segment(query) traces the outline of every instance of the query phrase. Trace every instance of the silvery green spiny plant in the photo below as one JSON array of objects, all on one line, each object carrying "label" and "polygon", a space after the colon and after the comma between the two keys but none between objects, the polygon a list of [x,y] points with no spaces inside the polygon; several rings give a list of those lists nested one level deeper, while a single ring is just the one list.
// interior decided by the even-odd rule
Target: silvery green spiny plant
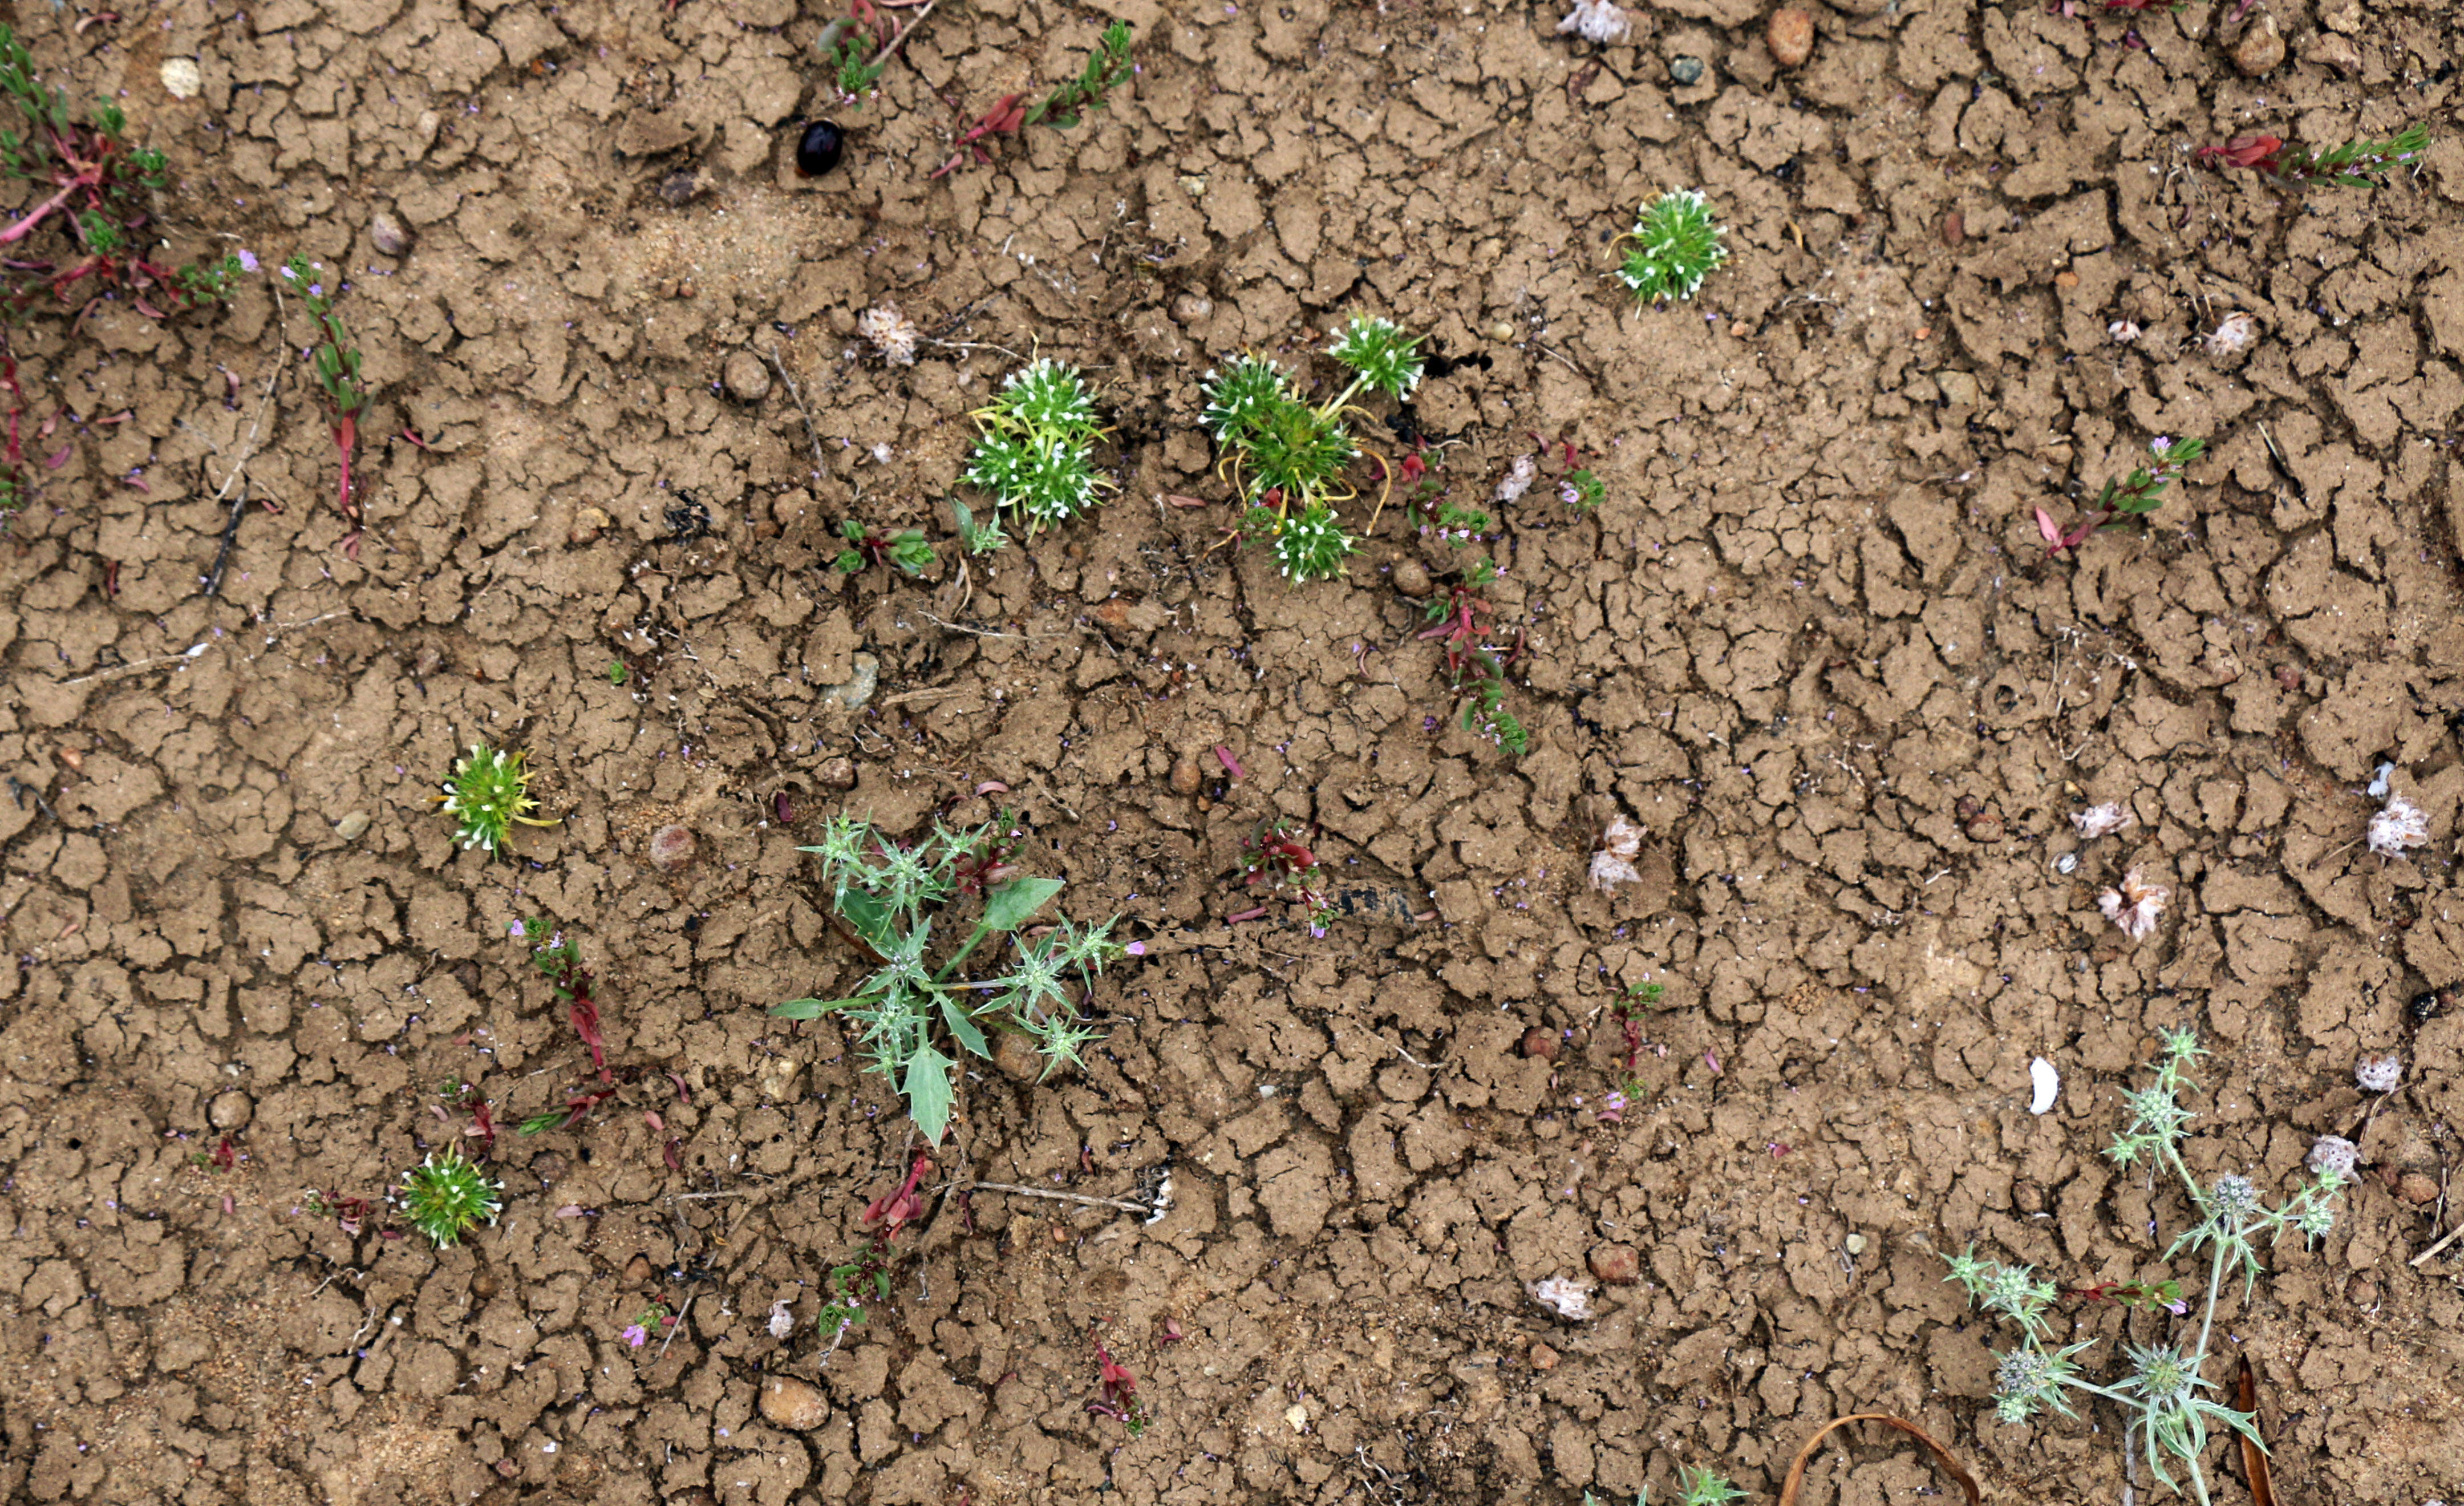
[{"label": "silvery green spiny plant", "polygon": [[[1270,542],[1281,573],[1296,583],[1334,577],[1359,543],[1343,526],[1336,507],[1358,495],[1345,480],[1346,468],[1362,452],[1347,422],[1354,398],[1371,389],[1400,399],[1416,389],[1424,368],[1416,338],[1386,319],[1355,316],[1337,333],[1326,353],[1353,371],[1352,381],[1330,400],[1314,407],[1298,397],[1291,379],[1275,362],[1244,353],[1205,373],[1203,420],[1217,440],[1247,511],[1242,532],[1249,539]],[[1393,470],[1379,459],[1384,487],[1391,487]]]},{"label": "silvery green spiny plant", "polygon": [[[2213,1428],[2233,1429],[2257,1441],[2254,1416],[2210,1399],[2218,1384],[2205,1376],[2219,1295],[2229,1271],[2243,1275],[2246,1300],[2263,1268],[2256,1250],[2295,1233],[2313,1239],[2333,1228],[2330,1199],[2345,1183],[2333,1171],[2321,1172],[2277,1207],[2270,1209],[2250,1179],[2228,1173],[2203,1186],[2190,1173],[2179,1151],[2193,1114],[2180,1103],[2182,1093],[2196,1086],[2188,1068],[2203,1052],[2194,1030],[2165,1031],[2152,1085],[2123,1095],[2131,1118],[2105,1153],[2121,1166],[2145,1164],[2172,1172],[2188,1197],[2197,1221],[2175,1239],[2164,1257],[2204,1251],[2211,1256],[2207,1294],[2194,1342],[2125,1343],[2126,1375],[2107,1385],[2085,1378],[2079,1360],[2096,1340],[2058,1345],[2049,1310],[2060,1292],[2028,1268],[1977,1258],[1972,1250],[1947,1259],[1950,1278],[1965,1288],[1973,1305],[2018,1324],[2022,1344],[1997,1358],[1995,1414],[2006,1423],[2023,1423],[2044,1410],[2076,1417],[2065,1392],[2105,1398],[2125,1409],[2125,1445],[2135,1428],[2156,1479],[2207,1506],[2211,1498],[2202,1458]],[[2186,1493],[2167,1466],[2183,1468],[2189,1483]]]},{"label": "silvery green spiny plant", "polygon": [[1076,366],[1043,357],[1011,374],[993,402],[974,414],[982,432],[963,479],[994,496],[997,509],[1012,507],[1025,518],[1030,538],[1038,527],[1066,521],[1098,505],[1100,492],[1114,489],[1094,471],[1093,442],[1105,432],[1096,424],[1091,393]]},{"label": "silvery green spiny plant", "polygon": [[407,1221],[440,1247],[451,1245],[482,1220],[493,1224],[501,1210],[503,1185],[460,1155],[457,1148],[450,1146],[406,1173],[399,1200]]},{"label": "silvery green spiny plant", "polygon": [[[1020,932],[1064,887],[1062,880],[1013,875],[1007,818],[958,831],[940,825],[913,845],[901,845],[860,818],[832,816],[819,843],[800,850],[820,856],[836,917],[881,964],[848,998],[790,1000],[770,1008],[772,1016],[804,1020],[834,1014],[853,1022],[871,1062],[908,1100],[911,1116],[932,1144],[939,1144],[952,1113],[957,1050],[991,1059],[987,1030],[1019,1032],[1032,1042],[1049,1070],[1082,1063],[1079,1051],[1103,1033],[1082,1019],[1071,986],[1083,987],[1125,948],[1109,939],[1112,919],[1086,926],[1064,919],[1030,939]],[[963,942],[943,957],[934,947],[935,919],[955,901],[980,897],[981,908]],[[976,980],[959,970],[986,936],[1005,935],[1016,954],[1006,974]]]},{"label": "silvery green spiny plant", "polygon": [[1721,243],[1726,232],[1714,219],[1705,197],[1698,190],[1682,188],[1665,191],[1640,210],[1634,230],[1619,239],[1630,243],[1617,275],[1642,302],[1662,302],[1671,299],[1690,299],[1709,272],[1726,262],[1728,253]]}]

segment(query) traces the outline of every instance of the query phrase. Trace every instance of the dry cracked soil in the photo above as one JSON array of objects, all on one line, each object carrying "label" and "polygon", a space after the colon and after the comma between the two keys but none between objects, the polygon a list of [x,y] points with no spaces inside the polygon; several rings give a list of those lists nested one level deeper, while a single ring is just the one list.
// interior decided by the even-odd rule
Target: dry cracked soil
[{"label": "dry cracked soil", "polygon": [[[2101,1155],[2163,1029],[2204,1032],[2190,1164],[2290,1188],[2317,1134],[2360,1141],[2335,1231],[2224,1294],[2222,1352],[2253,1362],[2280,1500],[2419,1503],[2464,1491],[2464,1246],[2438,1252],[2464,1110],[2464,763],[2457,415],[2464,403],[2464,37],[2446,0],[2266,0],[2105,14],[2085,0],[1836,0],[1784,65],[1756,0],[1664,0],[1595,46],[1525,0],[942,0],[860,108],[836,100],[812,49],[828,14],[798,0],[179,0],[10,7],[46,81],[117,101],[171,165],[157,229],[184,255],[234,247],[331,268],[375,393],[357,457],[366,531],[346,542],[300,302],[250,277],[226,306],[160,321],[115,299],[15,325],[35,498],[0,542],[0,1499],[34,1502],[1578,1502],[1710,1466],[1768,1500],[1803,1438],[1841,1412],[1892,1411],[1943,1438],[1999,1501],[2114,1501],[2125,1486],[2111,1406],[2013,1428],[1992,1419],[1994,1327],[1967,1315],[1937,1252],[1974,1244],[2072,1287],[2161,1277],[2185,1202]],[[1144,943],[1087,1001],[1110,1033],[1078,1073],[973,1072],[872,1312],[835,1344],[814,1319],[913,1139],[846,1028],[764,1012],[863,976],[802,843],[841,811],[906,834],[1011,809],[1023,870],[1067,880],[1063,908]],[[1492,514],[1464,548],[1392,504],[1343,581],[1296,589],[1227,535],[1235,511],[1198,410],[1209,364],[1250,348],[1329,383],[1324,332],[1362,312],[1426,335],[1429,379],[1361,420],[1377,455],[1422,446],[1448,498]],[[1081,363],[1098,387],[1109,506],[961,566],[949,523],[977,408],[1032,352]],[[1691,303],[1639,307],[1608,274],[1639,204],[1672,184],[1707,192],[1732,255]],[[1484,552],[1524,757],[1466,729],[1422,611]],[[1108,18],[1134,25],[1137,76],[1072,129],[1035,125],[936,180],[958,130],[1007,94],[1068,76]],[[2193,153],[2250,131],[2320,145],[2423,122],[2435,144],[2376,186],[2288,191]],[[458,847],[430,799],[460,748],[527,748],[546,816],[499,860]],[[569,1126],[515,1134],[596,1079],[517,933],[534,917],[575,938],[594,974],[614,1092]],[[505,1182],[502,1220],[439,1251],[385,1201],[408,1166],[458,1142]],[[2210,442],[2154,516],[2048,561],[2034,512],[2066,520],[2161,434]],[[1844,1433],[1813,1466],[1807,1503],[1947,1497],[1951,1483],[1895,1434]],[[1338,911],[1324,937],[1241,876],[1244,843],[1277,817],[1313,835]],[[847,518],[940,546],[922,578],[831,568]],[[2176,1319],[2066,1298],[2094,1373]],[[2384,764],[2431,839],[2387,854],[2362,843]],[[2152,935],[2107,925],[2097,896],[2131,871],[2170,896]],[[855,320],[893,299],[922,333],[917,361],[887,366]],[[836,171],[795,172],[797,122],[826,113],[847,127]],[[1614,819],[1639,827],[1632,882],[1595,891],[1590,858]],[[1137,1429],[1099,1411],[1097,1343],[1136,1375]],[[1164,1217],[957,1183],[1130,1199],[1170,1166]],[[1561,1319],[1527,1293],[1551,1276],[1595,1283],[1589,1319]],[[1558,499],[1572,462],[1605,485],[1594,515]],[[2402,1085],[2365,1096],[2355,1060],[2392,1052]],[[2132,824],[2087,842],[2070,817],[2110,801]],[[690,831],[685,862],[649,862],[651,831]],[[2034,1057],[2062,1085],[2031,1114]]]}]

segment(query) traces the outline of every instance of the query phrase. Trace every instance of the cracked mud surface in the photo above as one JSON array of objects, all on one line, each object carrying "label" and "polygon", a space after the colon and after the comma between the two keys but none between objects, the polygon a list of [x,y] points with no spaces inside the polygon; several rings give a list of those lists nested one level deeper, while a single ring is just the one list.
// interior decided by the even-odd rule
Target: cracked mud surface
[{"label": "cracked mud surface", "polygon": [[[2269,3],[2291,59],[2245,78],[2228,5],[2097,22],[1951,0],[1818,5],[1812,59],[1781,70],[1744,0],[1676,0],[1600,50],[1555,35],[1553,5],[1108,5],[1138,27],[1141,77],[1106,110],[932,183],[954,128],[1009,91],[1073,72],[1101,17],[1030,0],[954,0],[918,28],[833,176],[797,178],[786,125],[824,98],[806,52],[824,17],[788,2],[170,4],[100,24],[19,9],[46,77],[116,97],[174,166],[166,233],[348,268],[342,307],[379,390],[360,455],[369,533],[347,558],[325,431],[295,360],[305,323],[257,283],[226,311],[161,327],[116,304],[21,343],[34,417],[60,409],[66,448],[0,551],[1,838],[0,1498],[38,1501],[1578,1501],[1707,1463],[1768,1496],[1802,1437],[1847,1410],[1920,1420],[2007,1499],[2115,1499],[2114,1425],[1994,1425],[1989,1343],[1929,1251],[1976,1242],[2075,1284],[2155,1276],[2183,1210],[2099,1156],[2158,1028],[2194,1023],[2214,1047],[2192,1164],[2288,1185],[2315,1136],[2363,1120],[2357,1054],[2405,1056],[2334,1232],[2225,1309],[2259,1376],[2287,1498],[2411,1501],[2464,1488],[2464,1258],[2407,1263],[2442,1229],[2464,1098],[2464,1008],[2411,1019],[2415,995],[2463,982],[2464,632],[2453,451],[2464,388],[2464,48],[2437,4]],[[1149,947],[1097,990],[1113,1032],[1082,1075],[971,1078],[935,1173],[1119,1197],[1169,1159],[1178,1199],[1165,1219],[981,1192],[905,1237],[892,1300],[825,1361],[818,1285],[903,1168],[900,1110],[838,1030],[762,1012],[860,978],[798,842],[842,807],[901,830],[1019,809],[1027,864]],[[1537,434],[1585,451],[1609,501],[1580,520],[1544,483],[1496,512],[1524,760],[1461,730],[1415,595],[1465,560],[1390,510],[1346,584],[1291,591],[1258,556],[1212,550],[1231,514],[1198,421],[1199,371],[1243,346],[1294,358],[1354,310],[1398,318],[1447,357],[1412,404],[1459,499],[1480,504]],[[958,575],[947,520],[974,409],[1030,347],[1087,365],[1111,420],[1111,505]],[[468,1124],[466,1081],[507,1125],[561,1105],[587,1058],[510,932],[538,916],[581,940],[622,1089],[579,1128],[496,1141],[502,1223],[443,1254],[327,1206],[383,1192]],[[2288,195],[2191,164],[2194,147],[2259,127],[2319,144],[2417,121],[2441,143],[2383,189]],[[1709,193],[1734,255],[1690,306],[1638,311],[1603,275],[1639,201],[1672,183]],[[501,864],[457,849],[428,799],[454,753],[479,738],[529,747],[551,815]],[[2212,446],[2150,523],[2044,563],[2032,508],[2066,512],[2164,433]],[[1317,827],[1347,912],[1319,939],[1237,883],[1243,839],[1274,815]],[[1877,1501],[1944,1485],[1921,1457],[1862,1438],[1818,1464],[1807,1500]],[[925,582],[828,570],[842,518],[933,532],[943,565]],[[2431,844],[2392,860],[2359,846],[2378,764],[2431,816]],[[938,344],[888,370],[853,338],[856,314],[892,297]],[[2132,868],[2174,897],[2155,936],[2125,941],[2094,897]],[[1140,1378],[1144,1432],[1094,1415],[1093,1332]],[[1637,884],[1595,895],[1583,870],[1616,814],[1643,828]],[[1597,1263],[1599,1317],[1560,1323],[1524,1287]],[[1622,989],[1663,982],[1621,1117]],[[253,495],[219,597],[204,597],[238,454]],[[773,1375],[819,1386],[820,1421],[782,1428],[758,1403]],[[720,382],[743,351],[794,376],[813,432],[781,382],[748,402]],[[697,834],[693,864],[653,868],[646,838],[670,822]],[[2137,824],[2083,845],[2067,815],[2108,800]],[[650,1303],[686,1309],[671,1343],[621,1337]],[[2211,355],[2202,340],[2230,312],[2256,316],[2250,349]],[[2057,1112],[2026,1112],[2035,1055],[2062,1071]],[[174,101],[157,74],[195,55],[205,93]],[[384,208],[416,237],[386,257],[367,230]]]}]

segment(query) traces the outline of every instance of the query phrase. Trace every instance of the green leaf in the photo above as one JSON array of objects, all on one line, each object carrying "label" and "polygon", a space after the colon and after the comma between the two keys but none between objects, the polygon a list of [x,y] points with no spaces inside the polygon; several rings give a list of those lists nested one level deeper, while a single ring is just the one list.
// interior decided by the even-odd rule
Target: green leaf
[{"label": "green leaf", "polygon": [[911,1104],[911,1117],[925,1133],[930,1143],[937,1147],[943,1138],[951,1113],[953,1098],[951,1070],[955,1063],[928,1044],[921,1046],[908,1061],[902,1090]]},{"label": "green leaf", "polygon": [[839,913],[876,952],[888,956],[896,949],[891,912],[888,904],[878,897],[861,889],[850,888],[839,901]]},{"label": "green leaf", "polygon": [[989,1059],[992,1055],[982,1031],[955,998],[944,993],[940,1001],[944,1017],[958,1042],[975,1054]]},{"label": "green leaf", "polygon": [[1056,879],[1025,877],[1002,885],[993,892],[986,905],[982,923],[988,930],[1015,931],[1064,889],[1064,882]]},{"label": "green leaf", "polygon": [[770,1016],[797,1020],[816,1019],[841,1008],[866,1002],[860,999],[825,1000],[808,997],[784,1002],[771,1007],[767,1012]]}]

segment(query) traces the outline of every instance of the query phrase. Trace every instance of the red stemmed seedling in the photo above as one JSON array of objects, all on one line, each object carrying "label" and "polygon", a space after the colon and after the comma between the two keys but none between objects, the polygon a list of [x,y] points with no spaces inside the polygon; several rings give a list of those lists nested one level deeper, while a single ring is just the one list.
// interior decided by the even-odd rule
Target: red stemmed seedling
[{"label": "red stemmed seedling", "polygon": [[1442,597],[1433,597],[1424,607],[1424,619],[1432,625],[1417,635],[1422,640],[1441,642],[1451,687],[1464,698],[1459,723],[1466,729],[1485,733],[1519,759],[1529,750],[1529,735],[1518,720],[1503,706],[1507,667],[1522,650],[1519,632],[1515,647],[1499,652],[1482,643],[1485,619],[1494,617],[1495,607],[1478,594],[1478,587],[1498,578],[1493,563],[1484,558]]},{"label": "red stemmed seedling", "polygon": [[1064,129],[1076,125],[1084,112],[1102,107],[1109,91],[1126,81],[1134,71],[1129,55],[1133,33],[1128,23],[1115,20],[1101,34],[1079,78],[1057,86],[1037,102],[1028,103],[1028,90],[1009,94],[971,123],[954,144],[955,154],[930,176],[936,179],[955,170],[972,155],[979,165],[993,160],[984,143],[994,136],[1020,136],[1027,126],[1044,122]]},{"label": "red stemmed seedling", "polygon": [[2387,141],[2356,140],[2319,153],[2303,147],[2290,147],[2277,136],[2257,133],[2233,137],[2224,144],[2202,147],[2193,155],[2200,164],[2220,167],[2237,167],[2261,173],[2280,187],[2295,188],[2325,183],[2348,187],[2371,187],[2376,181],[2372,174],[2385,173],[2413,163],[2428,149],[2431,140],[2426,126],[2415,124]]},{"label": "red stemmed seedling", "polygon": [[303,298],[317,329],[317,342],[307,351],[328,412],[329,425],[339,458],[338,508],[352,527],[341,543],[345,555],[356,559],[363,526],[363,513],[354,498],[352,470],[359,416],[368,404],[368,390],[361,373],[362,355],[333,309],[340,284],[329,291],[320,269],[297,255],[280,270],[283,279]]},{"label": "red stemmed seedling", "polygon": [[2038,507],[2034,513],[2049,558],[2081,543],[2098,530],[2127,517],[2141,517],[2152,513],[2162,504],[2164,489],[2205,453],[2204,441],[2196,439],[2172,440],[2161,436],[2151,443],[2151,459],[2122,481],[2108,480],[2089,511],[2065,530],[2046,508]]},{"label": "red stemmed seedling", "polygon": [[1091,1415],[1107,1416],[1122,1422],[1132,1437],[1139,1436],[1146,1425],[1147,1417],[1135,1395],[1137,1380],[1133,1373],[1116,1361],[1095,1332],[1090,1329],[1090,1340],[1099,1367],[1100,1397],[1086,1403],[1086,1410]]},{"label": "red stemmed seedling", "polygon": [[864,1209],[859,1222],[883,1241],[892,1240],[904,1227],[920,1219],[923,1211],[923,1199],[919,1189],[922,1179],[932,1166],[930,1156],[919,1151],[914,1157],[905,1179],[895,1191],[885,1194]]},{"label": "red stemmed seedling", "polygon": [[1309,909],[1308,922],[1312,936],[1323,936],[1333,919],[1333,911],[1327,895],[1325,870],[1314,853],[1294,835],[1292,823],[1285,817],[1261,824],[1244,844],[1243,880],[1245,886],[1265,885],[1271,893],[1292,888]]}]

